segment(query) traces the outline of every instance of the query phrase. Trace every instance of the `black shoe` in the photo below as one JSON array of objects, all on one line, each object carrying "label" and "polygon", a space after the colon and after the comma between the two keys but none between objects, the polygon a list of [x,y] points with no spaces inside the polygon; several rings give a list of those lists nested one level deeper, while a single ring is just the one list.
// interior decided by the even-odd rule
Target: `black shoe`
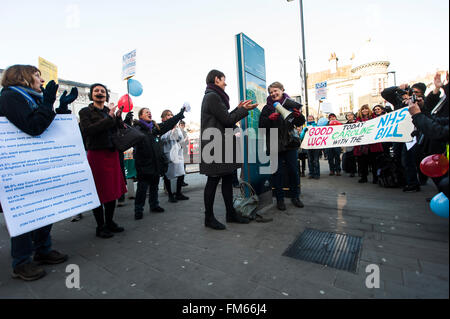
[{"label": "black shoe", "polygon": [[205,227],[208,227],[217,230],[224,230],[226,229],[225,225],[224,225],[215,219],[214,215],[212,218],[206,218],[205,216]]},{"label": "black shoe", "polygon": [[110,232],[115,233],[123,232],[124,230],[124,228],[119,226],[114,222],[110,223],[112,224],[107,224],[106,226]]},{"label": "black shoe", "polygon": [[39,279],[45,276],[46,274],[45,270],[44,269],[39,267],[36,263],[30,262],[29,263],[23,264],[16,266],[13,270],[12,277],[15,278],[19,278],[26,281],[31,281]]},{"label": "black shoe", "polygon": [[152,212],[153,213],[161,213],[165,211],[162,207],[158,206],[154,208],[149,210]]},{"label": "black shoe", "polygon": [[407,192],[410,193],[415,192],[419,192],[420,190],[420,186],[418,185],[409,185],[403,188],[403,192]]},{"label": "black shoe", "polygon": [[177,201],[177,200],[173,195],[169,195],[169,197],[168,201],[172,203],[176,203]]},{"label": "black shoe", "polygon": [[378,184],[378,178],[374,178],[376,179],[373,179],[372,183],[374,184]]},{"label": "black shoe", "polygon": [[360,177],[362,178],[358,180],[358,183],[367,183],[368,182],[367,177]]},{"label": "black shoe", "polygon": [[188,186],[188,184],[184,182],[182,183],[182,187],[184,187]]},{"label": "black shoe", "polygon": [[285,201],[277,201],[277,206],[278,210],[283,211],[287,210],[286,209],[286,206],[284,202]]},{"label": "black shoe", "polygon": [[38,263],[41,264],[59,264],[64,262],[68,260],[68,255],[64,254],[62,254],[54,250],[53,250],[46,254],[40,254],[36,253],[34,256],[33,260]]},{"label": "black shoe", "polygon": [[341,174],[338,170],[338,172],[336,172],[336,176],[341,176]]},{"label": "black shoe", "polygon": [[97,227],[96,232],[96,236],[102,238],[110,238],[114,236],[114,235],[109,229],[104,226],[100,227]]},{"label": "black shoe", "polygon": [[76,222],[81,220],[82,219],[82,215],[81,213],[72,217],[71,222]]},{"label": "black shoe", "polygon": [[178,194],[175,196],[176,200],[187,200],[190,198],[186,196],[180,193],[181,194]]},{"label": "black shoe", "polygon": [[250,220],[248,218],[242,217],[234,213],[234,214],[226,216],[226,222],[229,223],[237,223],[246,224],[250,223]]},{"label": "black shoe", "polygon": [[305,207],[304,206],[304,205],[300,199],[298,198],[292,198],[291,201],[292,202],[294,206],[301,208]]},{"label": "black shoe", "polygon": [[138,220],[143,219],[143,214],[142,212],[138,213],[135,212],[134,218],[136,219],[134,220]]},{"label": "black shoe", "polygon": [[353,173],[351,173],[349,177],[355,177],[355,174]]}]

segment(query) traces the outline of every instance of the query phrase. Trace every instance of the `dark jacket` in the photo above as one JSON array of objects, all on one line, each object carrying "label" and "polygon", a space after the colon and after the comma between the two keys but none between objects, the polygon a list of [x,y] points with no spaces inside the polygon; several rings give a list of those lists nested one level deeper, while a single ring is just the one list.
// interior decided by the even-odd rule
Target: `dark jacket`
[{"label": "dark jacket", "polygon": [[401,98],[396,92],[399,88],[397,86],[393,86],[385,89],[380,93],[383,98],[394,106],[394,110],[397,110],[402,108],[405,107]]},{"label": "dark jacket", "polygon": [[446,95],[439,108],[432,115],[431,113],[440,101],[440,94],[434,94],[432,92],[426,97],[422,112],[413,116],[413,123],[419,131],[418,142],[425,155],[439,154],[445,152],[445,146],[448,141],[448,139],[442,137],[446,126],[446,135],[448,132],[449,106],[448,90],[449,88],[447,83],[444,88]]},{"label": "dark jacket", "polygon": [[134,146],[134,152],[133,156],[138,178],[145,178],[146,176],[155,175],[161,176],[166,173],[168,165],[168,159],[165,157],[159,137],[174,128],[179,121],[184,118],[184,112],[181,112],[170,119],[159,124],[159,130],[155,123],[151,132],[148,127],[137,120],[134,121],[133,126],[145,135],[145,138],[139,143]]},{"label": "dark jacket", "polygon": [[86,150],[94,150],[107,149],[114,150],[115,148],[112,142],[112,136],[119,126],[124,124],[120,117],[113,118],[109,115],[110,109],[106,106],[101,110],[97,108],[91,103],[90,105],[84,108],[79,111],[80,122],[80,126],[83,138],[86,142]]},{"label": "dark jacket", "polygon": [[42,134],[52,122],[56,114],[53,110],[53,106],[39,101],[35,99],[38,106],[36,109],[32,109],[24,97],[19,93],[8,88],[4,88],[1,93],[0,98],[0,116],[4,116],[20,130],[32,136],[37,136]]},{"label": "dark jacket", "polygon": [[[298,127],[303,125],[305,122],[305,118],[301,113],[300,117],[294,119],[292,124],[284,120],[280,115],[276,121],[269,120],[269,116],[273,113],[275,113],[274,107],[269,105],[265,105],[260,115],[259,122],[259,128],[266,128],[266,139],[267,155],[271,154],[270,153],[270,128],[278,128],[278,152],[295,149],[297,148],[287,148],[285,145],[289,138],[289,131],[294,130],[294,125]],[[291,111],[295,108],[301,110],[302,105],[290,99],[286,99],[282,105],[288,110]]]},{"label": "dark jacket", "polygon": [[[206,89],[202,103],[201,114],[201,154],[200,173],[209,176],[221,176],[233,173],[236,169],[240,168],[242,164],[237,162],[236,156],[233,156],[233,163],[225,163],[225,128],[235,128],[237,122],[244,118],[248,115],[248,110],[243,107],[236,108],[230,114],[228,108],[218,93],[210,89]],[[219,141],[212,142],[215,138],[212,136],[203,136],[205,129],[214,128],[219,130],[221,134],[222,157],[219,162],[205,163],[203,155],[203,150],[208,143],[214,143],[219,146]],[[233,145],[236,145],[236,139],[233,134]],[[214,156],[215,149],[213,148],[211,154],[209,155]]]}]

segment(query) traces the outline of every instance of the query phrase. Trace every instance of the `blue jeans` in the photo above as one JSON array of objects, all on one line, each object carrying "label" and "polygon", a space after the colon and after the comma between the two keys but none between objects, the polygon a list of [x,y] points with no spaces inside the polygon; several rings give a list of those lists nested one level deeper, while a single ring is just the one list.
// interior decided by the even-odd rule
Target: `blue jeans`
[{"label": "blue jeans", "polygon": [[313,177],[320,177],[320,168],[319,157],[321,150],[319,149],[309,149],[307,150],[308,154],[308,159],[309,175]]},{"label": "blue jeans", "polygon": [[50,232],[53,224],[48,225],[30,232],[11,238],[11,255],[13,259],[12,266],[14,268],[19,265],[31,262],[31,256],[33,252],[40,254],[46,254],[50,252],[51,248],[51,239]]},{"label": "blue jeans", "polygon": [[138,176],[137,187],[135,198],[135,213],[142,213],[144,209],[145,201],[148,188],[149,190],[149,201],[150,209],[154,209],[159,206],[158,195],[159,175],[149,175],[147,176]]},{"label": "blue jeans", "polygon": [[331,172],[339,172],[341,171],[341,167],[340,165],[341,161],[340,158],[341,148],[339,147],[335,148],[329,148],[325,151],[327,151],[328,162],[329,164],[329,168]]},{"label": "blue jeans", "polygon": [[298,153],[296,149],[278,153],[278,167],[276,172],[272,176],[272,182],[275,189],[275,193],[277,201],[284,200],[283,183],[283,162],[285,162],[289,178],[289,186],[292,198],[298,198],[300,194],[300,190],[299,186],[300,182],[299,169],[297,160],[298,158]]}]

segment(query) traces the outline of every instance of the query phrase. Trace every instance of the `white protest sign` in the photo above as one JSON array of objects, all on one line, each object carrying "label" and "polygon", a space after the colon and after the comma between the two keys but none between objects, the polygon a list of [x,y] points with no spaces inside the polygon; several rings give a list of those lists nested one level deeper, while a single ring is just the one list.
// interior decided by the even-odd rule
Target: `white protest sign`
[{"label": "white protest sign", "polygon": [[0,201],[4,211],[4,215],[10,236],[14,237],[56,222],[94,208],[100,205],[91,170],[87,160],[86,154],[75,115],[57,115],[51,124],[43,134],[33,137],[19,130],[4,117],[0,117]]},{"label": "white protest sign", "polygon": [[342,125],[309,127],[301,146],[304,149],[318,149],[336,147],[345,147],[378,143],[383,142],[408,142],[412,140],[411,134],[414,129],[413,123],[407,107],[394,111],[368,121]]},{"label": "white protest sign", "polygon": [[327,81],[323,81],[325,82],[320,82],[315,84],[316,96],[316,100],[322,100],[327,98]]},{"label": "white protest sign", "polygon": [[324,113],[331,113],[333,112],[333,108],[331,103],[327,102],[323,102],[322,104],[321,102],[321,111]]},{"label": "white protest sign", "polygon": [[123,54],[122,63],[122,79],[125,80],[135,75],[136,71],[136,50],[134,50],[130,52],[124,55]]}]

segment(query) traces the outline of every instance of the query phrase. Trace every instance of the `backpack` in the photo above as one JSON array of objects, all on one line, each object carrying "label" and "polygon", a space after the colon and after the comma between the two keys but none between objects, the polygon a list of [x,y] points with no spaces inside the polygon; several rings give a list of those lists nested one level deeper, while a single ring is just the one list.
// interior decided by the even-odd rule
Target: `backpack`
[{"label": "backpack", "polygon": [[401,169],[399,168],[397,163],[393,157],[384,154],[380,154],[376,159],[378,166],[377,173],[379,186],[387,188],[393,188],[401,186],[402,176],[400,176]]}]

